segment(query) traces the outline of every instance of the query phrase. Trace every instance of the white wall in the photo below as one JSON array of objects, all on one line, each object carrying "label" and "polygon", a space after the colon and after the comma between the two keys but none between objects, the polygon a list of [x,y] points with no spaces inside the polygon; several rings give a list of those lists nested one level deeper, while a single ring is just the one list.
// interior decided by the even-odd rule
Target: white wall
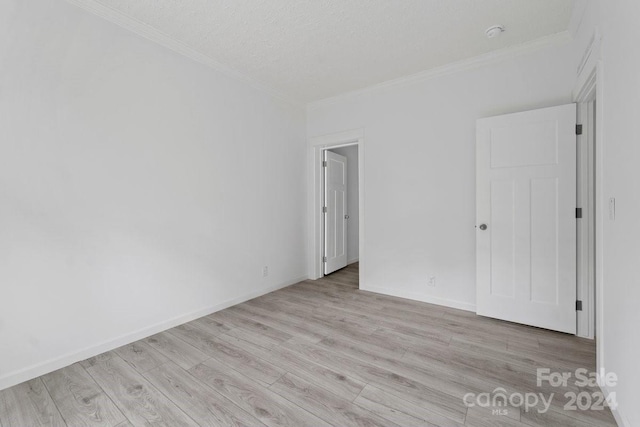
[{"label": "white wall", "polygon": [[351,264],[359,259],[359,219],[358,168],[358,145],[353,145],[345,147],[336,148],[329,150],[347,158],[347,210],[349,217],[347,227],[347,262]]},{"label": "white wall", "polygon": [[[0,389],[245,298],[303,278],[306,274],[305,109],[286,106],[247,86],[124,30],[62,1],[0,1]],[[269,277],[262,278],[263,265],[269,265]]]},{"label": "white wall", "polygon": [[[313,137],[354,129],[364,129],[366,175],[364,189],[365,206],[364,211],[366,234],[360,264],[361,288],[467,309],[475,309],[475,125],[477,118],[571,102],[575,76],[571,46],[566,43],[496,63],[436,78],[376,90],[310,105],[307,112],[308,136]],[[430,276],[436,276],[436,287],[428,287],[427,283]]]},{"label": "white wall", "polygon": [[[597,27],[602,34],[603,92],[597,102],[602,105],[603,187],[601,196],[604,203],[604,216],[601,244],[603,248],[602,288],[603,292],[603,312],[599,313],[604,322],[603,335],[599,338],[604,350],[602,362],[606,371],[618,374],[618,386],[608,388],[616,393],[619,407],[616,414],[621,425],[628,426],[640,426],[639,388],[640,380],[640,333],[637,328],[640,323],[640,281],[638,277],[638,262],[640,258],[640,198],[637,193],[640,180],[640,145],[638,141],[638,119],[640,115],[640,51],[637,44],[640,39],[640,27],[637,22],[640,15],[640,2],[628,0],[607,1],[594,0],[587,2],[588,6],[577,37],[576,60],[581,58]],[[613,196],[616,200],[616,220],[611,220],[608,215],[608,201]]]}]

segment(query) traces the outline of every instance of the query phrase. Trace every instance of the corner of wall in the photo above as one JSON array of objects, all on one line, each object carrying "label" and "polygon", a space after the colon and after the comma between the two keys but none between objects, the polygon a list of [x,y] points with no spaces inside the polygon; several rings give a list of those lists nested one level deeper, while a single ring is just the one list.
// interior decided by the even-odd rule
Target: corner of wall
[{"label": "corner of wall", "polygon": [[185,314],[103,342],[63,356],[27,367],[18,371],[6,373],[0,377],[0,391],[29,380],[65,367],[86,359],[134,342],[164,331],[244,302],[308,279],[306,275],[297,278],[234,298]]}]

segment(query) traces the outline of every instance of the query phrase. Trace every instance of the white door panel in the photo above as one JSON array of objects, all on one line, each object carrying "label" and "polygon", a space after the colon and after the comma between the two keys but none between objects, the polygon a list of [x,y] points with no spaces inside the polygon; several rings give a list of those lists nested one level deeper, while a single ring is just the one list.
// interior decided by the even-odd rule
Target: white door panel
[{"label": "white door panel", "polygon": [[328,274],[346,266],[347,264],[347,223],[346,219],[347,211],[347,158],[329,151],[325,151],[325,159],[326,163],[325,172],[325,201],[326,211],[324,215],[325,225],[325,253],[326,261],[324,265],[324,274]]},{"label": "white door panel", "polygon": [[576,137],[575,133],[576,113],[574,104],[477,120],[477,313],[482,315],[575,334],[576,322],[575,302],[576,298]]}]

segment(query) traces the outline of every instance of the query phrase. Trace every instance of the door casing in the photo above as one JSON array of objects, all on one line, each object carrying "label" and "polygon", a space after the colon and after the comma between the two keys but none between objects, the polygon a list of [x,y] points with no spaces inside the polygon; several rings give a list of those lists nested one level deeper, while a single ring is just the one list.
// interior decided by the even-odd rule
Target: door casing
[{"label": "door casing", "polygon": [[596,326],[595,317],[595,183],[595,106],[595,92],[591,92],[589,100],[585,102],[577,103],[577,123],[582,125],[583,133],[578,136],[577,179],[577,205],[582,211],[582,217],[577,223],[577,297],[582,303],[582,310],[577,312],[577,330],[576,335],[591,339],[595,338],[595,330]]},{"label": "door casing", "polygon": [[365,154],[364,129],[357,129],[348,131],[311,138],[308,155],[309,173],[308,209],[309,213],[308,272],[309,279],[314,280],[323,277],[323,257],[324,223],[322,215],[322,208],[324,204],[324,195],[322,170],[323,152],[328,149],[354,145],[358,145],[358,157],[359,237],[359,254],[360,274],[359,287],[363,287],[363,279],[366,268],[366,255],[364,247],[365,233],[365,185],[364,181],[365,173]]},{"label": "door casing", "polygon": [[[603,272],[604,262],[603,249],[604,201],[603,190],[604,186],[603,177],[603,158],[605,142],[603,136],[603,122],[602,118],[604,113],[603,92],[603,85],[602,38],[597,27],[593,36],[583,55],[583,60],[578,69],[577,83],[573,92],[573,101],[579,104],[595,100],[595,131],[593,135],[594,149],[594,159],[593,164],[595,177],[594,182],[594,247],[595,257],[591,261],[596,265],[584,267],[593,269],[595,276],[593,283],[595,289],[588,293],[596,300],[591,304],[584,304],[583,309],[586,308],[590,311],[586,314],[595,320],[596,356],[596,364],[597,372],[602,375],[606,372],[605,368],[604,349],[602,344],[604,340],[604,298],[603,286],[604,276]],[[595,337],[591,334],[578,322],[577,335],[589,338]],[[588,126],[587,129],[593,129],[593,126]]]}]

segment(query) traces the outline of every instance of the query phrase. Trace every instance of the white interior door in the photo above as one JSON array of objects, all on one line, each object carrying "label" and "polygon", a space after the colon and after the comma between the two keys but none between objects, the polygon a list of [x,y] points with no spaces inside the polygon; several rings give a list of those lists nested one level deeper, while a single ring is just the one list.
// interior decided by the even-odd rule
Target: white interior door
[{"label": "white interior door", "polygon": [[574,334],[576,329],[576,110],[575,104],[561,106],[477,120],[477,229],[477,313],[481,315]]},{"label": "white interior door", "polygon": [[324,172],[325,188],[325,208],[324,218],[325,240],[324,249],[325,255],[324,274],[328,274],[347,265],[347,222],[346,218],[347,212],[347,158],[329,151],[325,151],[325,165]]}]

